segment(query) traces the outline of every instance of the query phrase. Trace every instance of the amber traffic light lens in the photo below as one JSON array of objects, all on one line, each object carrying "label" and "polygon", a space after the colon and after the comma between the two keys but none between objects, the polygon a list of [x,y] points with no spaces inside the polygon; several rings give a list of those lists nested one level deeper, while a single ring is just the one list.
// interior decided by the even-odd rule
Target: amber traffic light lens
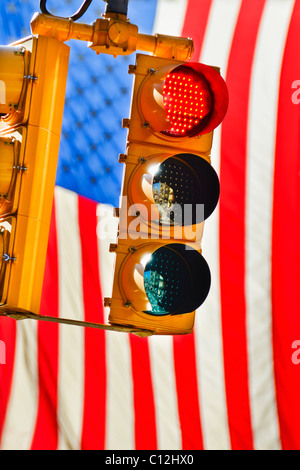
[{"label": "amber traffic light lens", "polygon": [[153,198],[159,210],[161,224],[182,225],[193,225],[201,222],[209,217],[215,208],[218,202],[220,189],[218,176],[210,164],[205,160],[194,154],[178,154],[163,161],[156,169],[153,179]]},{"label": "amber traffic light lens", "polygon": [[163,130],[162,133],[173,137],[183,137],[195,135],[203,128],[210,116],[213,105],[213,98],[209,84],[203,75],[190,68],[183,65],[178,67],[169,73],[166,77],[163,89],[163,103],[166,113],[166,119],[169,124],[168,129]]},{"label": "amber traffic light lens", "polygon": [[144,283],[145,291],[151,306],[145,313],[154,315],[181,314],[192,312],[202,304],[207,296],[210,288],[210,273],[208,265],[200,253],[192,248],[182,244],[174,244],[176,243],[163,246],[155,251],[148,262],[145,266],[144,275]]}]

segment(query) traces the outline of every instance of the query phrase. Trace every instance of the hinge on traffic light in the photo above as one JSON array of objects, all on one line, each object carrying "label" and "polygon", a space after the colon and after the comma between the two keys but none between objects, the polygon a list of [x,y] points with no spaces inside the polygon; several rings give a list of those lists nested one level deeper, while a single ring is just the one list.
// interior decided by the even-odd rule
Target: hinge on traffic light
[{"label": "hinge on traffic light", "polygon": [[127,159],[127,155],[125,154],[119,154],[119,163],[125,163]]},{"label": "hinge on traffic light", "polygon": [[18,165],[17,166],[13,166],[13,169],[17,169],[19,171],[27,171],[28,169],[27,167]]},{"label": "hinge on traffic light", "polygon": [[116,244],[111,243],[109,247],[109,252],[113,253],[114,251],[115,253],[118,247],[118,245]]},{"label": "hinge on traffic light", "polygon": [[110,307],[111,305],[111,298],[105,297],[104,300],[104,307]]},{"label": "hinge on traffic light", "polygon": [[125,117],[122,121],[122,127],[125,128],[129,128],[130,124],[130,119],[126,118]]},{"label": "hinge on traffic light", "polygon": [[135,72],[137,68],[137,66],[135,65],[131,65],[133,64],[129,65],[128,70],[128,74],[132,74],[135,73]]},{"label": "hinge on traffic light", "polygon": [[5,253],[4,253],[2,257],[5,262],[12,261],[16,261],[16,258]]},{"label": "hinge on traffic light", "polygon": [[117,208],[117,207],[113,209],[113,216],[115,217],[119,217],[120,215],[120,208]]},{"label": "hinge on traffic light", "polygon": [[38,77],[37,77],[30,75],[25,75],[24,78],[30,80],[38,80]]}]

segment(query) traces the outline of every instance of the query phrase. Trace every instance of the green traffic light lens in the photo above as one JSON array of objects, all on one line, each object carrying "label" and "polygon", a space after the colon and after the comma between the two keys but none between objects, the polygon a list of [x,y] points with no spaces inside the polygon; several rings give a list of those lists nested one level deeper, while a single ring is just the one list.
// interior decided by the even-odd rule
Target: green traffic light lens
[{"label": "green traffic light lens", "polygon": [[177,252],[167,247],[159,248],[153,255],[151,259],[146,265],[144,275],[145,290],[152,307],[152,312],[156,315],[165,315],[173,312],[177,305],[181,305],[184,300],[185,293],[188,287],[188,282],[190,274],[187,266]]},{"label": "green traffic light lens", "polygon": [[153,315],[182,314],[192,312],[203,303],[208,294],[210,286],[210,273],[208,265],[200,253],[194,249],[185,245],[176,243],[166,245],[158,249],[153,253],[151,258],[145,266],[144,275],[144,286],[151,308],[145,312]]},{"label": "green traffic light lens", "polygon": [[178,154],[168,158],[159,165],[153,178],[153,197],[160,214],[160,218],[159,223],[163,224],[178,225],[193,225],[201,222],[209,217],[215,208],[218,202],[220,189],[218,176],[210,164],[202,158],[193,154]]}]

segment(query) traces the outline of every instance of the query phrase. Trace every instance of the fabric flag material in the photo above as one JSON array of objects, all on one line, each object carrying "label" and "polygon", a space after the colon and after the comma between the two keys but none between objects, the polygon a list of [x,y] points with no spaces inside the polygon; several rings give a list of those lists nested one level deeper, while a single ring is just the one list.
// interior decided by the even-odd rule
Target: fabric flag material
[{"label": "fabric flag material", "polygon": [[[300,343],[300,174],[299,123],[300,103],[297,92],[297,82],[300,78],[300,61],[297,52],[300,36],[300,0],[159,0],[152,5],[156,9],[153,32],[192,37],[195,44],[193,60],[220,67],[229,89],[230,104],[226,118],[215,132],[211,163],[220,176],[221,192],[218,208],[206,222],[203,243],[203,252],[212,273],[212,286],[207,300],[197,311],[195,328],[192,335],[141,338],[132,335],[31,320],[0,319],[0,339],[5,345],[6,364],[0,364],[0,449],[98,449],[223,450],[300,449],[300,407],[298,397],[300,385],[300,357],[297,353]],[[107,321],[107,312],[102,298],[110,295],[114,258],[107,248],[115,239],[117,229],[111,203],[79,194],[61,180],[56,186],[40,314],[99,322]],[[100,184],[106,187],[105,174]]]}]

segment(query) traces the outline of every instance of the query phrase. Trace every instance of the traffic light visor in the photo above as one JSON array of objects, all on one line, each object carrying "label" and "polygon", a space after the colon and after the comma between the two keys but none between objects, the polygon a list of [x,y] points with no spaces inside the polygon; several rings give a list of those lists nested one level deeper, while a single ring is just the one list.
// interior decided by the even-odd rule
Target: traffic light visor
[{"label": "traffic light visor", "polygon": [[21,172],[17,169],[20,169],[20,149],[22,136],[20,131],[16,130],[15,132],[5,137],[0,137],[0,216],[2,217],[16,211],[18,203],[21,177]]},{"label": "traffic light visor", "polygon": [[7,116],[14,113],[18,114],[18,118],[20,118],[20,114],[24,105],[25,93],[27,85],[27,80],[24,78],[28,72],[29,63],[28,58],[29,53],[20,46],[0,46],[0,116]]},{"label": "traffic light visor", "polygon": [[142,113],[147,124],[154,132],[158,132],[162,135],[173,138],[187,138],[208,133],[218,126],[225,116],[228,105],[228,92],[227,87],[223,79],[215,69],[207,65],[196,63],[185,63],[174,67],[164,67],[154,71],[146,78],[141,90],[140,104]]},{"label": "traffic light visor", "polygon": [[10,269],[10,265],[9,260],[10,260],[9,253],[11,252],[12,240],[12,234],[15,229],[15,220],[11,217],[0,219],[0,306],[6,301],[8,281],[9,275],[5,276]]}]

